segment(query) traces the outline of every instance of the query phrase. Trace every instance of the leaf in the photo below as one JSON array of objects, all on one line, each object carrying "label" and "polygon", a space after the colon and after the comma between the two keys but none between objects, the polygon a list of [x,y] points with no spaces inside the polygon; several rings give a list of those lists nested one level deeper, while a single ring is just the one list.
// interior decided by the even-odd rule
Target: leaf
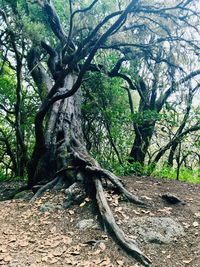
[{"label": "leaf", "polygon": [[196,227],[200,226],[199,225],[199,224],[196,220],[194,223],[193,221],[193,226]]},{"label": "leaf", "polygon": [[29,243],[26,241],[20,241],[19,244],[19,246],[23,247],[27,247]]},{"label": "leaf", "polygon": [[50,231],[51,233],[55,233],[56,231],[56,226],[55,226],[51,228]]},{"label": "leaf", "polygon": [[100,266],[107,266],[105,267],[109,266],[110,262],[111,262],[110,258],[108,258],[104,259],[101,263]]},{"label": "leaf", "polygon": [[12,259],[13,258],[9,255],[7,255],[2,259],[6,262],[10,262]]},{"label": "leaf", "polygon": [[183,224],[184,228],[188,229],[191,225],[187,223],[183,222]]},{"label": "leaf", "polygon": [[141,210],[141,212],[145,214],[149,214],[151,212],[148,210]]},{"label": "leaf", "polygon": [[53,253],[54,256],[58,257],[62,255],[64,251],[60,249],[56,249]]},{"label": "leaf", "polygon": [[83,207],[84,207],[86,203],[85,201],[83,202],[78,206]]},{"label": "leaf", "polygon": [[58,260],[57,258],[54,258],[49,261],[51,265],[52,264],[53,264],[59,261]]},{"label": "leaf", "polygon": [[145,196],[141,196],[141,198],[143,198],[147,200],[151,200],[153,199],[149,197],[144,195]]},{"label": "leaf", "polygon": [[162,209],[158,209],[159,212],[162,212],[167,214],[171,214],[172,208],[170,207],[165,207]]},{"label": "leaf", "polygon": [[124,266],[124,262],[121,260],[117,260],[117,264],[120,266]]},{"label": "leaf", "polygon": [[102,242],[99,243],[99,249],[100,247],[101,251],[104,251],[106,249],[106,245]]},{"label": "leaf", "polygon": [[131,210],[137,215],[140,215],[140,212],[135,210]]},{"label": "leaf", "polygon": [[193,260],[191,259],[187,260],[183,260],[182,262],[187,264],[191,262]]},{"label": "leaf", "polygon": [[88,198],[85,198],[86,203],[87,202],[90,202],[91,200],[91,199],[87,197]]},{"label": "leaf", "polygon": [[68,213],[71,215],[75,214],[74,213],[74,211],[72,210],[68,210]]},{"label": "leaf", "polygon": [[194,214],[196,216],[194,217],[200,218],[200,212],[198,212]]},{"label": "leaf", "polygon": [[101,253],[101,251],[102,250],[98,249],[93,253],[93,255],[97,255]]},{"label": "leaf", "polygon": [[101,235],[102,238],[106,240],[108,240],[108,235],[102,234],[104,235]]},{"label": "leaf", "polygon": [[51,247],[53,248],[57,247],[60,243],[60,241],[55,241],[57,242],[53,241],[55,242],[51,242]]}]

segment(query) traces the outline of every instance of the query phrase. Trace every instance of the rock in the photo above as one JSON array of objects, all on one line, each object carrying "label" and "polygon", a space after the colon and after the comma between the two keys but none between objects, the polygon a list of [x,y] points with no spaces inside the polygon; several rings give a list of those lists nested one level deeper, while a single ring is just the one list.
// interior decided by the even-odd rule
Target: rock
[{"label": "rock", "polygon": [[84,199],[86,197],[85,192],[82,186],[78,183],[74,183],[74,184],[65,190],[65,198],[63,204],[63,208],[66,209],[73,205],[74,204],[80,204]]},{"label": "rock", "polygon": [[52,212],[58,209],[62,209],[62,206],[60,205],[55,204],[48,202],[46,202],[46,203],[40,206],[40,211],[43,212],[48,212],[46,211],[51,212]]},{"label": "rock", "polygon": [[164,194],[160,197],[169,204],[185,204],[183,201],[176,196],[169,193],[165,193],[167,194]]},{"label": "rock", "polygon": [[33,197],[34,193],[30,190],[26,190],[22,191],[16,194],[15,195],[13,199],[20,199],[29,200]]},{"label": "rock", "polygon": [[134,235],[138,235],[141,240],[147,242],[145,243],[158,244],[165,244],[169,243],[175,239],[176,238],[182,236],[184,236],[184,230],[181,224],[180,224],[171,218],[167,217],[154,217],[144,216],[146,217],[139,218],[132,220],[129,223],[131,232],[132,230],[134,234]]},{"label": "rock", "polygon": [[76,226],[79,230],[80,229],[84,230],[89,228],[93,228],[97,225],[96,224],[93,219],[85,219],[80,221],[79,221]]}]

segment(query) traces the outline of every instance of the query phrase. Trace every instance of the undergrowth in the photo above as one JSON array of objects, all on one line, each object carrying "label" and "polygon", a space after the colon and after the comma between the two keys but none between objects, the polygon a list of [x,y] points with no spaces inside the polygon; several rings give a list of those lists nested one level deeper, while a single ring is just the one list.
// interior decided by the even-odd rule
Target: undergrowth
[{"label": "undergrowth", "polygon": [[[200,183],[200,169],[193,170],[187,169],[189,168],[182,167],[180,170],[179,179],[180,181],[192,183]],[[177,168],[172,168],[165,166],[164,167],[157,169],[152,173],[152,177],[153,176],[157,178],[166,178],[168,179],[175,180],[177,175]]]}]

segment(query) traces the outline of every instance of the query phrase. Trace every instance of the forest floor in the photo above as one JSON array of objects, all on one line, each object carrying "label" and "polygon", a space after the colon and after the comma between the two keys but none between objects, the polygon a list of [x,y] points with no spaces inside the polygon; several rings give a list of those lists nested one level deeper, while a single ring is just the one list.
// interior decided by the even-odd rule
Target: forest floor
[{"label": "forest floor", "polygon": [[[127,255],[102,229],[98,223],[96,212],[89,198],[79,205],[75,205],[67,210],[62,209],[62,204],[64,196],[64,190],[58,194],[54,192],[48,192],[32,204],[22,199],[0,201],[0,266],[13,267],[44,267],[79,266],[94,267],[98,266],[113,267],[118,266],[139,267],[141,265]],[[200,185],[194,185],[176,181],[165,180],[146,177],[122,177],[126,186],[132,193],[136,194],[149,204],[146,208],[142,208],[127,202],[111,192],[107,192],[109,202],[117,222],[122,228],[127,235],[135,240],[140,248],[152,261],[154,267],[200,267]],[[168,242],[147,242],[141,237],[141,232],[137,232],[137,227],[139,230],[141,220],[146,218],[163,218],[172,219],[180,225],[182,234],[174,237]],[[161,195],[168,192],[175,195],[185,202],[185,205],[180,204],[176,205],[170,205],[163,201]],[[0,182],[0,197],[2,198],[12,184],[6,182]],[[45,211],[44,205],[48,206],[55,209]],[[84,225],[84,222],[90,222],[90,225]],[[147,232],[147,228],[142,229]]]}]

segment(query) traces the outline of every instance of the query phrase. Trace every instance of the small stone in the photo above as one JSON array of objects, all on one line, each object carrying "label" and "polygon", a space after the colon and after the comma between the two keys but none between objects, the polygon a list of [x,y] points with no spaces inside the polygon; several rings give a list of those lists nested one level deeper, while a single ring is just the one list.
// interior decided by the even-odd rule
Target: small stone
[{"label": "small stone", "polygon": [[54,204],[49,202],[44,203],[46,204],[41,205],[40,210],[42,212],[51,212],[56,210],[57,209],[57,205]]},{"label": "small stone", "polygon": [[93,219],[86,219],[79,221],[76,226],[79,230],[80,229],[84,230],[89,228],[93,228],[91,227],[95,226],[95,223]]}]

